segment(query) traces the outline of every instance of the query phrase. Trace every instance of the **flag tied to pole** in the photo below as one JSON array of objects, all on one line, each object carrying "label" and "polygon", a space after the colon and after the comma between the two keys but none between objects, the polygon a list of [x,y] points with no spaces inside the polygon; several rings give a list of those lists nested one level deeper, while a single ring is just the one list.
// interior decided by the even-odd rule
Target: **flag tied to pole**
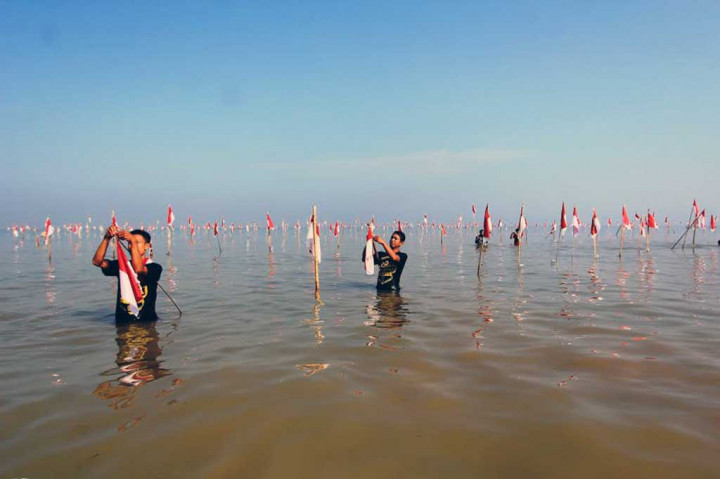
[{"label": "flag tied to pole", "polygon": [[484,213],[484,218],[483,237],[488,238],[488,240],[491,236],[492,227],[492,223],[489,212],[489,204],[486,204],[485,215]]},{"label": "flag tied to pole", "polygon": [[[314,216],[311,216],[310,223],[309,221],[308,228],[307,236],[306,238],[308,250],[311,255],[315,255],[314,248],[313,227],[314,226],[315,230],[315,234],[319,237],[320,233],[319,228],[320,227],[316,224]],[[321,263],[321,253],[320,242],[318,239],[317,263]]]},{"label": "flag tied to pole", "polygon": [[269,231],[274,229],[275,227],[273,222],[269,214],[270,213],[266,213],[266,217],[267,229]]},{"label": "flag tied to pole", "polygon": [[219,231],[218,228],[218,224],[217,220],[215,220],[213,230],[214,236],[218,236]]},{"label": "flag tied to pole", "polygon": [[167,225],[167,226],[172,229],[175,220],[175,216],[173,212],[172,207],[171,205],[168,205]]},{"label": "flag tied to pole", "polygon": [[339,223],[340,222],[336,221],[333,232],[334,236],[337,237],[339,236]]},{"label": "flag tied to pole", "polygon": [[473,202],[472,207],[472,212],[474,216],[476,213],[476,208]]},{"label": "flag tied to pole", "polygon": [[599,231],[600,227],[600,222],[597,216],[596,211],[597,210],[593,209],[593,214],[591,222],[590,234],[592,238],[596,237]]},{"label": "flag tied to pole", "polygon": [[711,215],[710,222],[710,226],[711,232],[714,232],[716,228],[716,217],[713,215]]},{"label": "flag tied to pole", "polygon": [[580,221],[578,216],[576,207],[574,205],[573,209],[572,220],[573,234],[574,236],[578,234],[579,233],[580,225]]},{"label": "flag tied to pole", "polygon": [[374,275],[374,251],[373,232],[373,228],[372,224],[368,224],[368,227],[366,237],[366,242],[363,259],[364,263],[365,271],[367,275]]},{"label": "flag tied to pole", "polygon": [[51,223],[51,221],[49,217],[46,218],[45,227],[45,245],[47,245],[49,241],[50,236],[54,233],[54,228]]},{"label": "flag tied to pole", "polygon": [[649,211],[648,210],[647,221],[647,226],[648,228],[657,229],[659,228],[655,220],[655,215]]},{"label": "flag tied to pole", "polygon": [[567,229],[566,212],[565,205],[563,201],[562,206],[561,212],[560,227],[560,235],[563,237]]},{"label": "flag tied to pole", "polygon": [[[144,302],[144,297],[136,274],[125,254],[124,249],[118,240],[116,244],[119,273],[120,301],[126,308],[128,313],[137,318]],[[147,263],[148,259],[144,259],[144,263]]]},{"label": "flag tied to pole", "polygon": [[631,225],[627,211],[625,205],[623,205],[622,210],[622,226],[626,229],[631,229]]}]

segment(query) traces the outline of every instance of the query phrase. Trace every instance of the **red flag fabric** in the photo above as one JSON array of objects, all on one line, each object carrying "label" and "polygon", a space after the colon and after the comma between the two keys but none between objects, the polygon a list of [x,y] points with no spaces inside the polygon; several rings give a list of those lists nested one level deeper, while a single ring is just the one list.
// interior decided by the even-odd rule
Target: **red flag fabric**
[{"label": "red flag fabric", "polygon": [[398,220],[398,225],[397,223],[398,228],[399,229],[397,230],[402,232],[402,229],[401,222],[402,221]]},{"label": "red flag fabric", "polygon": [[473,202],[472,207],[472,212],[474,216],[476,213],[476,208]]},{"label": "red flag fabric", "polygon": [[562,204],[561,214],[560,225],[560,234],[564,236],[566,229],[567,231],[566,211],[564,201]]},{"label": "red flag fabric", "polygon": [[275,227],[273,222],[269,214],[270,213],[266,213],[267,230],[273,230]]},{"label": "red flag fabric", "polygon": [[172,207],[171,205],[168,205],[167,225],[169,228],[173,227],[175,216],[173,212]]},{"label": "red flag fabric", "polygon": [[713,215],[711,215],[710,222],[710,226],[711,232],[714,232],[716,228],[716,217]]},{"label": "red flag fabric", "polygon": [[215,220],[213,229],[214,235],[214,236],[218,236],[219,231],[218,230],[218,224],[217,220]]},{"label": "red flag fabric", "polygon": [[441,235],[444,236],[446,235],[446,230],[443,224],[440,225],[441,231]]},{"label": "red flag fabric", "polygon": [[335,237],[338,237],[339,235],[339,223],[337,220],[334,226],[334,230],[333,232]]},{"label": "red flag fabric", "polygon": [[622,226],[627,229],[631,229],[631,224],[629,219],[625,205],[623,205],[622,210]]},{"label": "red flag fabric", "polygon": [[656,223],[654,216],[654,213],[652,213],[648,211],[647,220],[647,224],[648,228],[657,229],[659,228]]},{"label": "red flag fabric", "polygon": [[484,217],[484,222],[483,237],[488,238],[488,240],[491,236],[492,227],[492,223],[489,212],[489,204],[486,204],[486,207]]},{"label": "red flag fabric", "polygon": [[115,213],[114,209],[112,212],[111,219],[111,225],[117,227],[118,225],[115,214]]},{"label": "red flag fabric", "polygon": [[695,214],[695,217],[699,216],[699,208],[695,199],[694,198],[693,205],[694,210]]}]

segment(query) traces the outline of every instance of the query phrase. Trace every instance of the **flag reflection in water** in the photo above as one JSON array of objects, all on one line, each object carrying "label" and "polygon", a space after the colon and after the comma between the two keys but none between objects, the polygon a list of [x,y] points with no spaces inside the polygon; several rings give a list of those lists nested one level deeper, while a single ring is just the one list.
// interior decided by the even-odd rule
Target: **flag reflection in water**
[{"label": "flag reflection in water", "polygon": [[140,387],[147,383],[171,374],[170,370],[161,367],[162,362],[158,360],[162,352],[159,342],[159,336],[154,322],[143,323],[137,322],[116,326],[118,351],[116,361],[117,367],[101,373],[105,376],[119,376],[114,379],[104,381],[97,386],[93,393],[100,398],[111,400],[110,408],[119,409],[131,406],[135,394]]}]

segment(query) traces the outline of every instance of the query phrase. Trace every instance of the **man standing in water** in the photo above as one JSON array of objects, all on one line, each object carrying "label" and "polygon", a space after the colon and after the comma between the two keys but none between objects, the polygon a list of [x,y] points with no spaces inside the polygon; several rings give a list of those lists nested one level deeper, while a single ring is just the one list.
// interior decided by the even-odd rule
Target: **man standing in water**
[{"label": "man standing in water", "polygon": [[120,280],[118,284],[115,316],[116,322],[139,321],[152,321],[157,319],[155,308],[157,293],[157,287],[162,271],[162,267],[144,256],[146,251],[152,247],[150,234],[143,230],[138,229],[131,231],[119,230],[118,226],[111,226],[107,230],[92,260],[93,265],[100,267],[105,276],[120,277],[120,268],[118,260],[106,260],[105,256],[111,238],[115,237],[119,240],[126,240],[130,246],[131,258],[128,262],[128,271],[136,274],[142,296],[142,301],[138,301],[137,308],[137,314],[134,314],[128,304],[121,299]]},{"label": "man standing in water", "polygon": [[[400,289],[400,278],[407,259],[407,254],[399,251],[405,240],[405,234],[401,231],[395,231],[392,235],[389,244],[378,235],[373,237],[373,241],[383,246],[385,251],[377,252],[374,258],[374,263],[379,265],[379,272],[376,287],[379,290],[390,290],[394,287],[398,292]],[[363,252],[363,259],[366,253]]]}]

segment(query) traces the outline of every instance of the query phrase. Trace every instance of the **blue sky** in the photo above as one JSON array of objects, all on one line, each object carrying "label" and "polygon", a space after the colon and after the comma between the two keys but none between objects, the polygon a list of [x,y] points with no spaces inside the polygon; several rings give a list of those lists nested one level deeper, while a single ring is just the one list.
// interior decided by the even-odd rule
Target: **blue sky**
[{"label": "blue sky", "polygon": [[314,202],[325,218],[367,217],[419,219],[425,211],[438,220],[470,215],[470,205],[490,203],[493,216],[514,217],[524,200],[531,220],[557,216],[561,201],[577,205],[583,218],[596,206],[601,217],[618,216],[622,202],[633,212],[653,208],[662,216],[686,218],[693,197],[715,215],[720,160],[720,1],[497,2],[417,1],[312,2],[0,2],[0,185],[6,198],[0,222],[40,224],[48,214],[58,223],[91,215],[100,223],[114,207],[123,219],[146,222],[163,217],[170,202],[180,218],[262,221],[267,209],[277,218],[305,218]]}]

